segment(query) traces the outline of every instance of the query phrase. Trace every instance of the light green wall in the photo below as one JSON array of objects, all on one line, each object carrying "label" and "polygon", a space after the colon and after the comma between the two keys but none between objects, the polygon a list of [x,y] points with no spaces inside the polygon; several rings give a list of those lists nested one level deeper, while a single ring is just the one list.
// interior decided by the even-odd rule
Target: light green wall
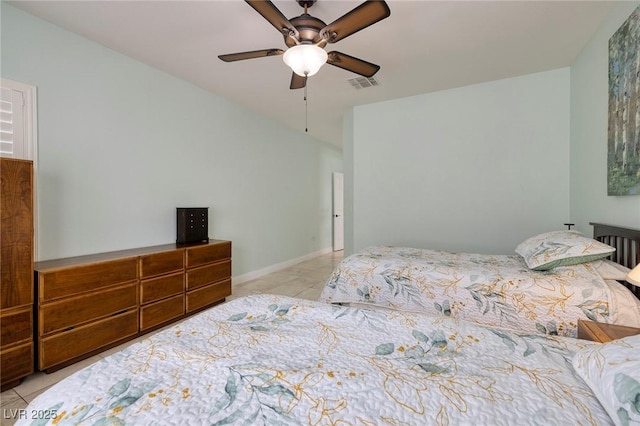
[{"label": "light green wall", "polygon": [[354,218],[345,233],[345,246],[350,252],[372,244],[395,244],[463,251],[511,253],[518,242],[534,233],[561,228],[565,221],[577,223],[577,229],[589,236],[592,232],[590,220],[640,228],[640,196],[606,196],[608,81],[608,40],[640,2],[619,2],[598,31],[569,68],[354,108],[351,138],[345,138],[345,195],[352,197],[344,202],[352,205]]},{"label": "light green wall", "polygon": [[345,138],[345,163],[349,161],[346,153],[351,153],[353,177],[346,185],[352,185],[352,198],[354,219],[344,238],[354,239],[344,245],[357,250],[376,243],[472,252],[511,254],[518,243],[536,233],[563,228],[569,214],[569,68],[556,70],[358,107],[354,108],[352,140]]},{"label": "light green wall", "polygon": [[336,149],[201,89],[34,17],[2,3],[2,76],[38,87],[39,144],[37,177],[38,209],[38,259],[46,259],[175,242],[175,208],[179,206],[210,206],[210,237],[233,240],[233,269],[236,276],[327,249],[331,246],[331,172],[342,170],[342,153]]},{"label": "light green wall", "polygon": [[593,221],[640,228],[640,196],[607,196],[607,150],[608,108],[608,40],[628,17],[634,9],[640,6],[640,2],[620,2],[578,57],[571,67],[571,166],[570,205],[571,217],[581,231],[589,235],[593,232],[588,223]]}]

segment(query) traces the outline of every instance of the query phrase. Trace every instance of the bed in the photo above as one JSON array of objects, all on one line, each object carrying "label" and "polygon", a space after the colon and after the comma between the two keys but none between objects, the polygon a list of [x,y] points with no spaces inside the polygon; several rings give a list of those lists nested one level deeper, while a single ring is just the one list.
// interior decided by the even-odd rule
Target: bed
[{"label": "bed", "polygon": [[485,255],[399,247],[371,247],[343,259],[327,282],[320,297],[320,301],[342,304],[355,304],[455,317],[486,325],[504,327],[525,332],[576,337],[578,319],[640,327],[640,303],[638,288],[623,282],[629,269],[640,263],[640,230],[593,223],[594,238],[587,238],[575,231],[560,231],[545,233],[526,240],[515,249],[521,254],[507,255]]},{"label": "bed", "polygon": [[[106,358],[74,374],[50,388],[31,402],[16,424],[150,425],[154,424],[225,425],[279,424],[339,425],[556,424],[607,425],[622,421],[640,421],[637,404],[640,397],[640,335],[605,344],[553,336],[525,334],[473,324],[456,319],[406,312],[361,309],[274,295],[255,295],[236,299],[205,311]],[[615,365],[601,360],[616,360]]]}]

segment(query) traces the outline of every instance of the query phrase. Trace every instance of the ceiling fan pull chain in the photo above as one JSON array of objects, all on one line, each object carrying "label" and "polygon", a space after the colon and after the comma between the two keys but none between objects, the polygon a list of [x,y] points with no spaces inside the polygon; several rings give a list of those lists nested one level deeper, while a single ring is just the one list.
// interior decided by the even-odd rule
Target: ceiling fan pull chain
[{"label": "ceiling fan pull chain", "polygon": [[305,132],[308,132],[308,107],[307,94],[308,80],[305,75],[305,77],[306,83],[304,87],[304,91],[305,111]]}]

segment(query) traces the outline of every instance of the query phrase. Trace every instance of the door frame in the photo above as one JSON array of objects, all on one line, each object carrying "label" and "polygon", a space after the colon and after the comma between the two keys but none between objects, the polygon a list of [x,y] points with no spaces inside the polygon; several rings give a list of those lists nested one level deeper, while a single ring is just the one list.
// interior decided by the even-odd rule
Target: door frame
[{"label": "door frame", "polygon": [[339,251],[344,250],[344,174],[339,172],[334,172],[332,175],[332,190],[333,210],[332,208],[333,251]]}]

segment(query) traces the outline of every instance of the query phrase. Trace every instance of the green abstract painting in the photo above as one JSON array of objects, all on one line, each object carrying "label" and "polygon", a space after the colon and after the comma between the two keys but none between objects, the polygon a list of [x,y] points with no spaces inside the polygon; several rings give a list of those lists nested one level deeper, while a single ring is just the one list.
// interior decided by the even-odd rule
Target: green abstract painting
[{"label": "green abstract painting", "polygon": [[608,146],[608,195],[640,195],[640,5],[613,35],[609,41],[609,97]]}]

